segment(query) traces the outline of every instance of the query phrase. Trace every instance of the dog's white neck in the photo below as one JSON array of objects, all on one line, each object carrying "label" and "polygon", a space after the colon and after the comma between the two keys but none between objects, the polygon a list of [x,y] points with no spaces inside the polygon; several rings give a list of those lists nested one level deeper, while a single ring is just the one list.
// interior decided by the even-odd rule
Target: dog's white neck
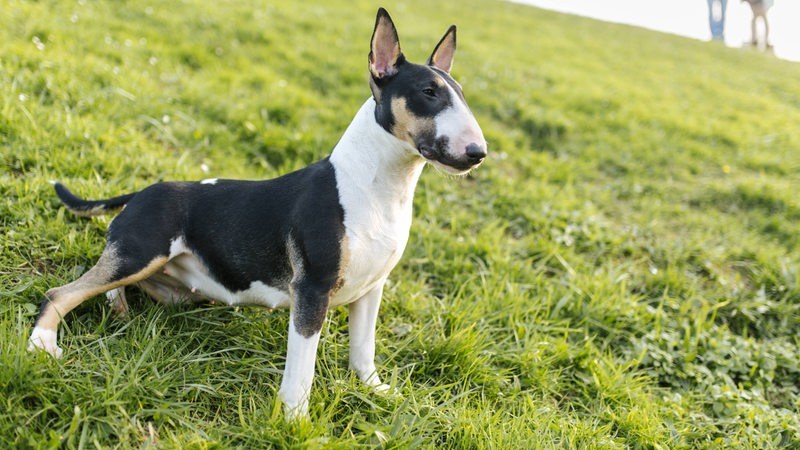
[{"label": "dog's white neck", "polygon": [[416,185],[425,163],[419,152],[408,143],[398,139],[379,125],[375,118],[375,100],[370,97],[360,109],[331,154],[330,160],[336,170],[337,186],[341,195],[364,201],[376,200],[384,204],[384,208],[390,208],[402,205],[410,207]]},{"label": "dog's white neck", "polygon": [[330,159],[335,171],[339,199],[343,209],[347,258],[343,268],[344,284],[331,301],[331,306],[352,302],[382,285],[389,273],[402,256],[410,231],[414,190],[425,163],[424,159],[411,145],[396,138],[380,126],[375,119],[375,102],[371,97],[361,108],[339,142],[334,149]]}]

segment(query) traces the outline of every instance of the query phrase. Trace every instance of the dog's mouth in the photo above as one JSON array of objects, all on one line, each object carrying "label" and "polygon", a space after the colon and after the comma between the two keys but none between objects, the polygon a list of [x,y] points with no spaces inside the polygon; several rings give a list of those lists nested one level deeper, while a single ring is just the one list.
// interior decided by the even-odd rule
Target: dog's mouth
[{"label": "dog's mouth", "polygon": [[434,147],[428,145],[422,144],[418,144],[417,147],[418,152],[427,160],[436,160],[438,153]]},{"label": "dog's mouth", "polygon": [[464,175],[474,168],[480,165],[483,161],[485,154],[481,155],[470,155],[468,151],[463,155],[459,157],[451,155],[448,151],[448,145],[447,138],[439,138],[434,143],[424,142],[417,142],[417,149],[421,156],[440,170],[444,172],[456,175]]}]

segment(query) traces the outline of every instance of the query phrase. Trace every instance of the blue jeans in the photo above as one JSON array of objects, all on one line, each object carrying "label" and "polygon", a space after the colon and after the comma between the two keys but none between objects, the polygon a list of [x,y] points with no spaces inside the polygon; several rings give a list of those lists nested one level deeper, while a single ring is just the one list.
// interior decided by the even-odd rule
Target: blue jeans
[{"label": "blue jeans", "polygon": [[724,25],[727,0],[707,0],[709,15],[709,25],[713,40],[724,40]]}]

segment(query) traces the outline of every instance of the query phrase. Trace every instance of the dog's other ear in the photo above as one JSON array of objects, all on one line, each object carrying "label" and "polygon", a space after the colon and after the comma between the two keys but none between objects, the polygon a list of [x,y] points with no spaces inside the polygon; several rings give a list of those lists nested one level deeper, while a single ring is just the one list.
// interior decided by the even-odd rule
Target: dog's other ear
[{"label": "dog's other ear", "polygon": [[456,26],[452,24],[443,37],[437,45],[427,62],[428,66],[434,66],[448,73],[450,72],[453,63],[456,46]]},{"label": "dog's other ear", "polygon": [[393,75],[397,72],[397,66],[402,60],[402,54],[400,49],[399,40],[396,29],[387,11],[383,8],[379,8],[376,19],[375,26],[371,40],[371,50],[369,56],[369,69],[372,77],[378,80]]}]

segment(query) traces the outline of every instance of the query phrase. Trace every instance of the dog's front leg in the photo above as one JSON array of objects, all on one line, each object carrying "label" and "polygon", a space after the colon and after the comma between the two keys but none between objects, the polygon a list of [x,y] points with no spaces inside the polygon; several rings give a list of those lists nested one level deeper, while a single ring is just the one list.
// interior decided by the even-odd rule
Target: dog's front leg
[{"label": "dog's front leg", "polygon": [[307,416],[310,391],[314,375],[316,354],[320,338],[321,330],[307,337],[299,333],[294,324],[294,314],[290,314],[290,320],[286,361],[282,382],[278,395],[283,403],[286,414],[289,419],[293,419]]},{"label": "dog's front leg", "polygon": [[321,333],[327,310],[329,297],[329,290],[321,289],[308,283],[301,282],[296,284],[293,290],[295,298],[290,310],[288,339],[286,360],[283,378],[278,395],[283,402],[286,414],[289,419],[294,419],[307,416],[310,392],[314,376],[316,355]]},{"label": "dog's front leg", "polygon": [[374,361],[375,357],[375,331],[378,312],[382,296],[383,282],[381,284],[356,301],[349,305],[350,358],[350,366],[365,385],[377,391],[387,391],[390,387],[382,383],[377,373]]}]

